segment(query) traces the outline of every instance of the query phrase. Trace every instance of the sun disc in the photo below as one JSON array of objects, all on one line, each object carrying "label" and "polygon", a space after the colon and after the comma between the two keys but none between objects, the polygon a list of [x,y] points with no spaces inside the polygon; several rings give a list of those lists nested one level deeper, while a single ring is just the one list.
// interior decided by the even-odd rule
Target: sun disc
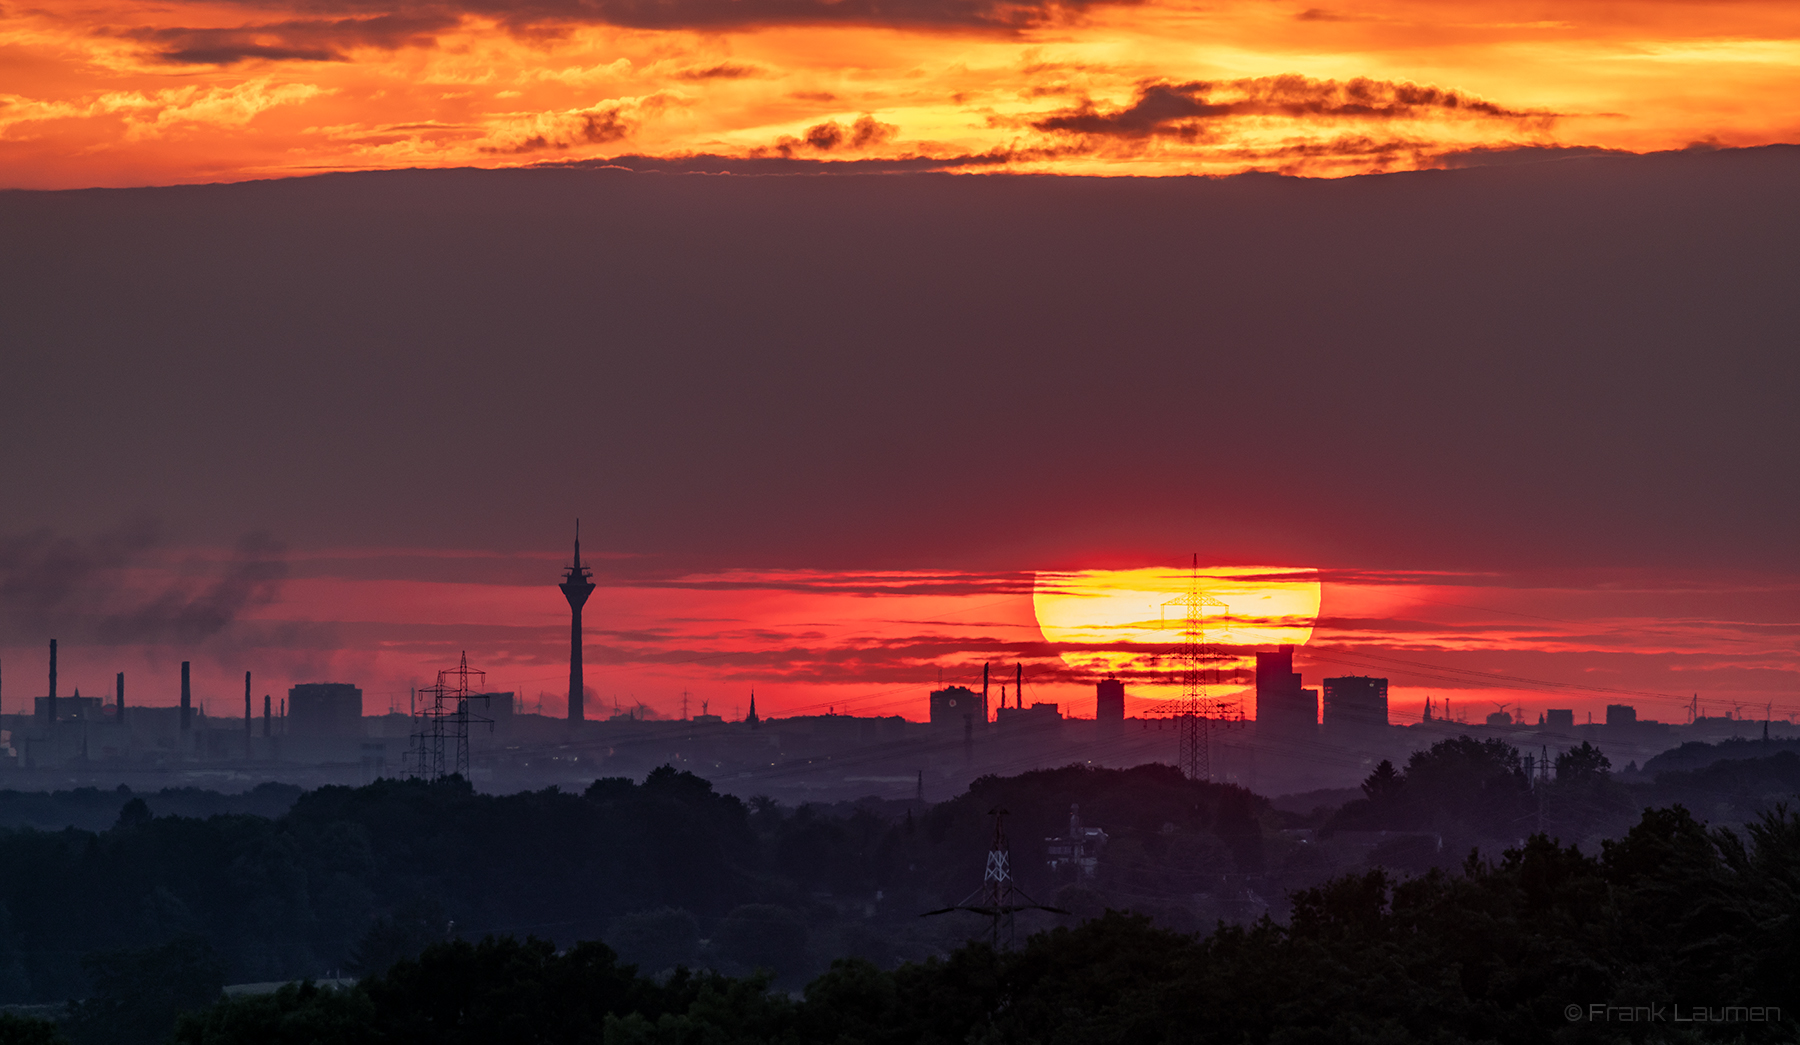
[{"label": "sun disc", "polygon": [[[1182,641],[1187,611],[1180,601],[1195,580],[1190,571],[1159,568],[1127,570],[1091,570],[1037,573],[1032,598],[1040,630],[1070,668],[1096,677],[1115,676],[1151,685],[1166,683],[1173,667],[1170,657]],[[1309,640],[1321,606],[1321,586],[1316,569],[1284,567],[1217,567],[1199,571],[1199,592],[1224,604],[1223,608],[1208,605],[1201,619],[1208,645],[1227,656],[1215,662],[1222,682],[1253,662],[1253,650],[1285,644],[1302,645]]]}]

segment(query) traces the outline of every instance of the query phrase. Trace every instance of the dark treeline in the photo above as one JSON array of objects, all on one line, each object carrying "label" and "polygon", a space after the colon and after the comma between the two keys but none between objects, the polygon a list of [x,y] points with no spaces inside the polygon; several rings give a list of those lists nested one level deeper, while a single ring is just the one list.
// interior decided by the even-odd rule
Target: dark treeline
[{"label": "dark treeline", "polygon": [[926,1045],[971,1042],[1219,1042],[1223,1043],[1792,1041],[1800,1028],[1793,971],[1799,962],[1800,820],[1784,808],[1737,832],[1705,828],[1681,809],[1647,811],[1633,830],[1592,857],[1539,836],[1491,861],[1471,856],[1462,869],[1398,881],[1381,869],[1345,877],[1296,895],[1287,926],[1266,918],[1199,936],[1157,928],[1146,917],[1114,914],[1034,935],[1017,950],[998,952],[974,942],[946,956],[887,970],[861,959],[839,959],[797,999],[768,989],[768,980],[678,972],[656,981],[638,976],[601,943],[559,951],[545,941],[501,939],[437,944],[346,991],[290,986],[273,995],[225,1002],[181,1016],[173,1039],[182,1045],[359,1045],[393,1041],[577,1043],[847,1043]]},{"label": "dark treeline", "polygon": [[1555,757],[1548,779],[1528,780],[1519,751],[1499,739],[1478,740],[1463,736],[1414,753],[1403,768],[1382,761],[1362,786],[1365,797],[1315,816],[1324,837],[1353,832],[1388,832],[1371,853],[1371,863],[1406,872],[1458,866],[1472,848],[1496,849],[1539,833],[1593,849],[1604,839],[1624,834],[1645,808],[1679,805],[1714,823],[1745,823],[1800,793],[1800,755],[1781,747],[1760,758],[1755,744],[1728,747],[1734,757],[1708,761],[1694,751],[1686,763],[1702,768],[1658,773],[1651,782],[1621,783],[1604,753],[1586,742]]},{"label": "dark treeline", "polygon": [[1663,752],[1647,760],[1642,768],[1643,772],[1652,777],[1668,772],[1700,770],[1721,761],[1763,758],[1785,751],[1800,754],[1800,738],[1769,739],[1734,738],[1714,743],[1691,741]]},{"label": "dark treeline", "polygon": [[142,798],[162,816],[204,817],[230,813],[248,813],[273,818],[285,813],[304,791],[297,785],[267,782],[241,793],[229,794],[193,787],[165,788],[155,792],[135,792],[123,783],[111,791],[89,786],[54,792],[26,792],[0,789],[0,827],[26,827],[57,830],[70,826],[100,832],[113,824],[122,805],[134,798]]},{"label": "dark treeline", "polygon": [[883,964],[939,953],[962,940],[967,925],[917,922],[916,913],[953,901],[980,883],[996,805],[1008,807],[1022,884],[1048,896],[1069,885],[1041,865],[1042,839],[1065,831],[1071,805],[1080,801],[1118,837],[1100,878],[1146,896],[1190,895],[1223,873],[1258,868],[1268,803],[1236,787],[1188,782],[1167,766],[1122,771],[1073,768],[977,781],[968,794],[929,808],[879,802],[795,809],[719,795],[703,779],[664,767],[639,784],[619,778],[599,780],[583,793],[478,794],[463,782],[382,781],[362,788],[326,787],[304,794],[282,815],[163,816],[140,796],[123,803],[107,831],[0,831],[0,1002],[51,1002],[86,995],[95,985],[83,957],[197,937],[216,954],[228,984],[370,971],[444,937],[529,933],[562,941],[609,938],[654,970],[685,963],[738,972],[768,966],[796,985],[840,955],[860,955]]},{"label": "dark treeline", "polygon": [[[707,1020],[742,1019],[740,1040],[1028,1039],[1083,962],[1100,985],[1071,995],[1067,1041],[1122,1016],[1114,995],[1143,1002],[1144,1040],[1159,1040],[1197,1001],[1241,989],[1294,1019],[1238,1011],[1236,1040],[1315,1040],[1280,1028],[1311,1027],[1322,1040],[1461,1040],[1534,1040],[1478,1026],[1586,1035],[1592,1026],[1541,1022],[1543,1005],[1602,1004],[1632,995],[1696,1005],[1786,1004],[1768,970],[1792,959],[1799,866],[1794,818],[1772,808],[1800,788],[1800,756],[1728,760],[1632,786],[1617,782],[1603,753],[1586,745],[1562,756],[1550,781],[1528,782],[1514,749],[1461,737],[1370,773],[1361,801],[1304,815],[1281,812],[1241,787],[1190,782],[1166,765],[1113,770],[1072,767],[976,781],[965,795],[934,806],[874,801],[794,808],[718,795],[707,781],[665,766],[642,781],[599,779],[583,793],[477,794],[463,782],[392,781],[304,793],[281,815],[172,816],[133,795],[105,831],[0,830],[0,1001],[71,1004],[64,1027],[76,1042],[158,1042],[182,1011],[206,1009],[225,984],[354,975],[364,986],[233,1001],[184,1026],[184,1041],[273,1033],[258,1020],[318,1027],[321,1042],[375,1027],[390,1040],[449,1017],[431,1007],[468,999],[467,1024],[523,1018],[525,999],[593,976],[592,1001],[552,1017],[539,1041],[690,1041]],[[1019,915],[1020,950],[998,955],[965,942],[987,929],[975,914],[918,917],[977,888],[999,809],[1005,809],[1015,872],[1026,893],[1071,912]],[[1092,875],[1046,865],[1045,840],[1066,831],[1073,808],[1109,835]],[[820,1022],[841,1006],[864,1013],[882,1033]],[[942,994],[933,1015],[879,1013]],[[462,976],[487,986],[426,996]],[[1660,794],[1687,807],[1644,813]],[[1601,830],[1616,840],[1571,846]]]}]

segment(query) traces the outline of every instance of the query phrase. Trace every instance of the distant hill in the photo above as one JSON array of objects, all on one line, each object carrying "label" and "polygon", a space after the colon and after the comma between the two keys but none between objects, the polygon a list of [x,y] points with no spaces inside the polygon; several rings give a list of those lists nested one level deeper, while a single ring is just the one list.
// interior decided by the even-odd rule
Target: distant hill
[{"label": "distant hill", "polygon": [[1652,778],[1661,773],[1685,771],[1700,769],[1722,760],[1759,758],[1785,751],[1800,752],[1800,738],[1769,740],[1734,738],[1715,743],[1689,742],[1648,759],[1641,768],[1642,773]]}]

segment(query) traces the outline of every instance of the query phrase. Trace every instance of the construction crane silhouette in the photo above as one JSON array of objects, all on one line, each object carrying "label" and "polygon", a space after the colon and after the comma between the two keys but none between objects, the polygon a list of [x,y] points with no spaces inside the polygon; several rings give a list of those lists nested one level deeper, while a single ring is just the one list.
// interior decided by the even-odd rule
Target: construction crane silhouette
[{"label": "construction crane silhouette", "polygon": [[1003,923],[1007,936],[1007,946],[1011,946],[1016,938],[1015,913],[1024,910],[1039,910],[1057,914],[1070,914],[1067,910],[1037,903],[1018,887],[1012,876],[1009,849],[1004,827],[1007,810],[996,807],[988,812],[994,819],[993,844],[988,854],[983,884],[958,904],[925,913],[920,917],[928,917],[958,911],[975,913],[990,919],[990,937],[992,948],[999,951]]}]

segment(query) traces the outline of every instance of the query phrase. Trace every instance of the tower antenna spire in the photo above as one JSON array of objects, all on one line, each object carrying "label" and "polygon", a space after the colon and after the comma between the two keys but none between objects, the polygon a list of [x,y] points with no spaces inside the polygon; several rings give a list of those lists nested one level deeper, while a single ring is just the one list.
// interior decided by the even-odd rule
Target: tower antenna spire
[{"label": "tower antenna spire", "polygon": [[568,721],[577,722],[584,720],[584,682],[582,609],[595,587],[591,580],[592,570],[582,565],[580,557],[579,518],[576,518],[573,564],[565,569],[565,577],[559,586],[571,608],[571,641],[568,707]]}]

